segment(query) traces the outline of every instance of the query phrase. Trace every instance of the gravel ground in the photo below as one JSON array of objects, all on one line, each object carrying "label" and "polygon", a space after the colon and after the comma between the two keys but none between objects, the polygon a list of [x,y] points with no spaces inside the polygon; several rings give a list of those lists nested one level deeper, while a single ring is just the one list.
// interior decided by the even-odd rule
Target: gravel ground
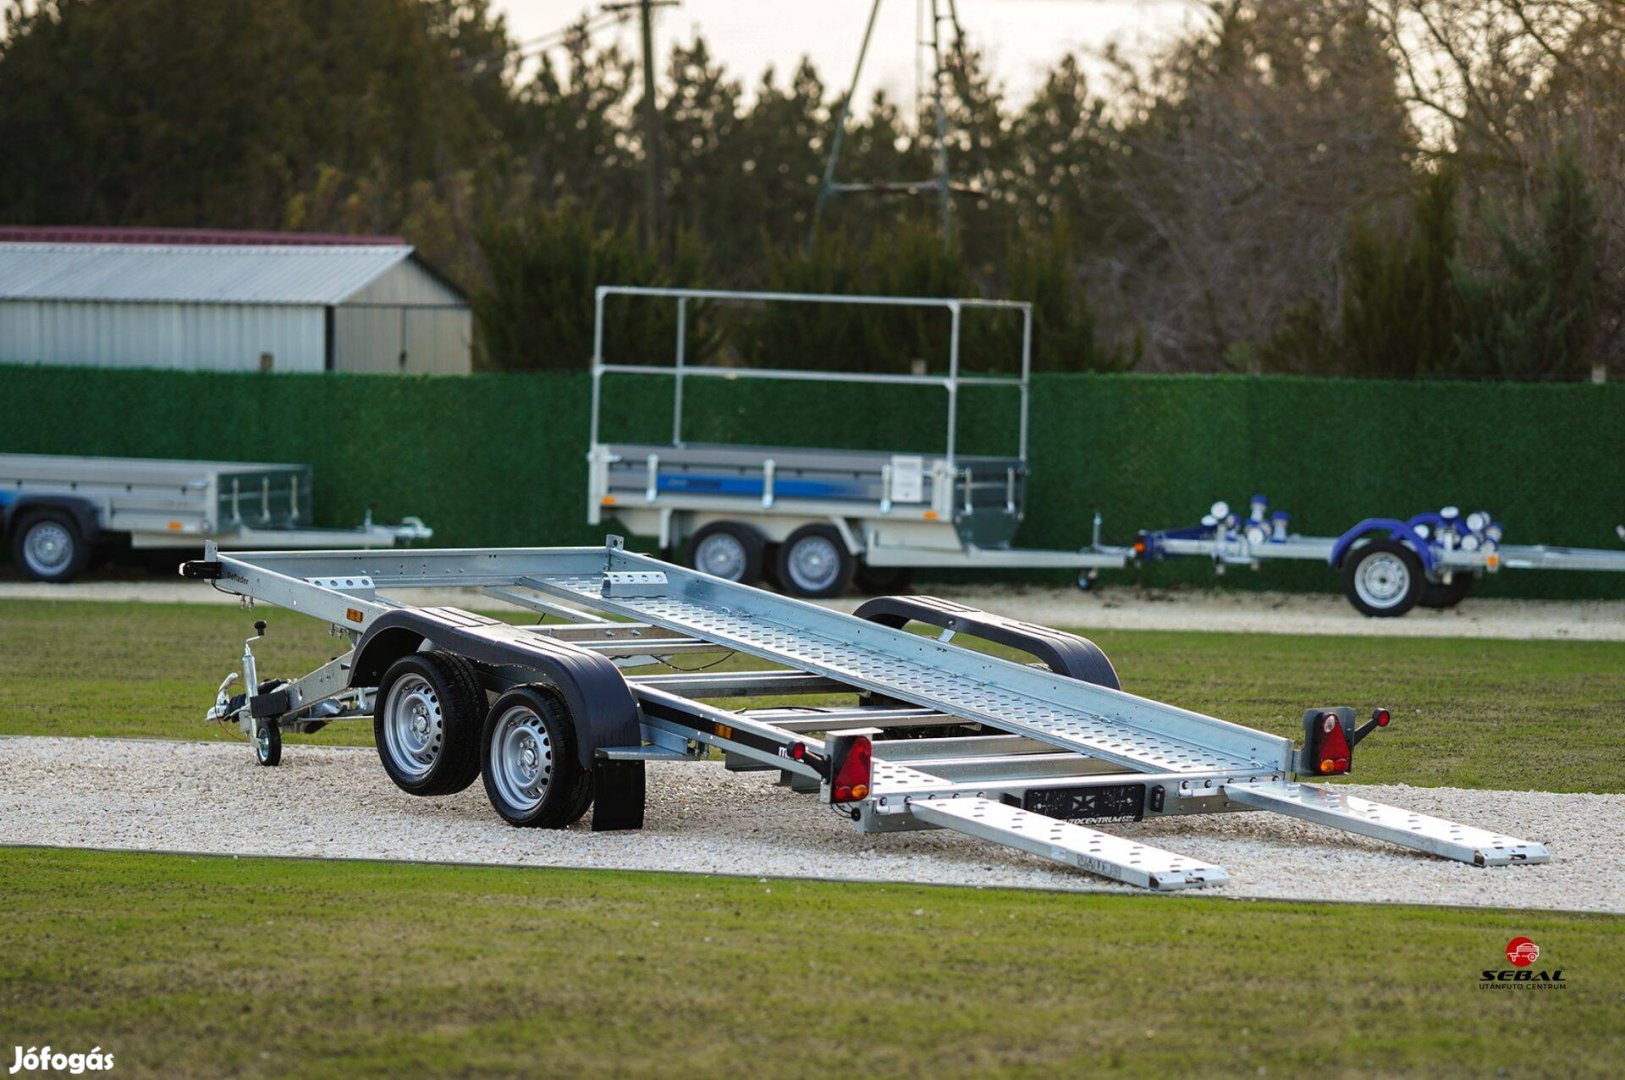
[{"label": "gravel ground", "polygon": [[[1355,612],[1341,595],[1206,590],[1176,591],[1112,587],[1084,593],[1074,588],[1006,584],[931,586],[933,593],[976,607],[1043,625],[1105,629],[1189,630],[1292,634],[1625,641],[1625,601],[1567,601],[1471,599],[1454,609],[1439,611],[1417,609],[1400,619],[1370,619]],[[62,585],[0,581],[0,599],[33,599],[217,603],[236,603],[235,599],[196,583],[155,579],[151,581],[91,581]],[[504,606],[473,589],[431,589],[404,592],[400,597],[411,602],[486,611]],[[846,597],[827,605],[850,612],[862,599]]]},{"label": "gravel ground", "polygon": [[[144,850],[606,868],[1097,891],[1132,891],[955,833],[924,832],[865,837],[810,797],[793,795],[762,773],[728,774],[717,764],[650,763],[648,820],[643,832],[593,834],[586,820],[564,831],[514,830],[493,816],[480,784],[454,797],[418,800],[393,788],[370,749],[290,746],[279,769],[258,768],[245,744],[17,737],[0,740],[0,843]],[[1263,812],[1110,827],[1227,868],[1231,880],[1218,895],[1625,912],[1625,796],[1349,785],[1351,793],[1544,842],[1554,854],[1551,864],[1479,870]]]}]

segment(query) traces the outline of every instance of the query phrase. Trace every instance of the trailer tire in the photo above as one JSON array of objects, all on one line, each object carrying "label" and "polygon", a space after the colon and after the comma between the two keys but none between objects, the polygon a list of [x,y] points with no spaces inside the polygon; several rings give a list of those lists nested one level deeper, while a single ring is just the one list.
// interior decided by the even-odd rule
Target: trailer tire
[{"label": "trailer tire", "polygon": [[480,772],[480,733],[485,711],[485,694],[469,661],[452,653],[437,651],[407,654],[394,662],[385,672],[377,689],[374,711],[374,733],[379,757],[388,776],[402,791],[419,796],[447,795],[462,791],[472,784]]},{"label": "trailer tire", "polygon": [[809,524],[796,529],[780,547],[776,561],[777,578],[781,587],[788,595],[811,599],[833,597],[844,593],[851,585],[856,567],[856,563],[839,532],[832,526],[825,524]]},{"label": "trailer tire", "polygon": [[1426,582],[1421,561],[1413,549],[1399,541],[1383,538],[1356,546],[1345,557],[1342,569],[1346,596],[1355,608],[1368,617],[1399,617],[1410,611],[1421,598]]},{"label": "trailer tire", "polygon": [[1476,575],[1464,573],[1456,573],[1449,584],[1429,582],[1425,585],[1418,603],[1422,607],[1432,609],[1446,609],[1456,606],[1470,595],[1478,580]]},{"label": "trailer tire", "polygon": [[764,540],[757,530],[743,522],[712,522],[696,531],[688,541],[685,561],[692,569],[743,584],[754,584],[762,579],[764,563]]},{"label": "trailer tire", "polygon": [[13,562],[19,574],[26,579],[54,583],[65,583],[77,577],[88,565],[91,554],[91,545],[84,537],[72,515],[64,510],[48,508],[23,511],[13,528],[11,549]]},{"label": "trailer tire", "polygon": [[480,761],[485,789],[491,805],[506,822],[517,827],[566,828],[579,820],[593,803],[592,772],[581,767],[576,751],[574,727],[561,695],[546,685],[520,686],[500,696],[486,715],[480,742]]}]

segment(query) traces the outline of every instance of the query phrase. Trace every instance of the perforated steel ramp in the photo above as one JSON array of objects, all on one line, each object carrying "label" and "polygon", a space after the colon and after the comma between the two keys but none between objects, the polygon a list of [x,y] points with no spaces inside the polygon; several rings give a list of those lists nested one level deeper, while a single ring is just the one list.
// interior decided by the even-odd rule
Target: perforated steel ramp
[{"label": "perforated steel ramp", "polygon": [[986,798],[927,798],[912,800],[909,813],[920,820],[1025,851],[1103,877],[1147,889],[1164,891],[1224,884],[1228,874],[1218,866],[1057,819],[1033,813]]},{"label": "perforated steel ramp", "polygon": [[1501,866],[1516,863],[1544,863],[1550,858],[1544,845],[1355,797],[1329,785],[1283,782],[1228,785],[1224,794],[1233,801],[1385,841],[1443,857],[1480,866]]},{"label": "perforated steel ramp", "polygon": [[[1250,775],[1284,770],[1288,742],[1130,695],[1083,684],[880,626],[866,626],[863,641],[851,640],[852,620],[842,617],[848,636],[838,637],[758,611],[682,596],[604,599],[601,577],[537,578],[529,581],[534,587],[722,644],[756,657],[786,664],[891,696],[1146,772]],[[1202,720],[1243,734],[1239,753],[1149,730],[1147,721]],[[1089,710],[1066,700],[1098,697],[1112,712]],[[780,600],[794,616],[823,610],[815,606]]]}]

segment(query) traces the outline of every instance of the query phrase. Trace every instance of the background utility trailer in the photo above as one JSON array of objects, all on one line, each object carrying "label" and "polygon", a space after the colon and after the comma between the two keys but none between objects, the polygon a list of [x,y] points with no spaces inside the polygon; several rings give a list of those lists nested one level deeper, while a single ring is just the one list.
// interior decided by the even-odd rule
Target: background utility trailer
[{"label": "background utility trailer", "polygon": [[228,548],[296,548],[387,547],[430,538],[433,532],[414,516],[397,525],[373,525],[369,512],[362,526],[352,529],[311,528],[313,469],[308,465],[211,462],[156,459],[0,454],[0,533],[10,539],[14,566],[22,576],[41,581],[66,582],[84,570],[96,548],[125,543],[137,550],[200,549],[206,540]]},{"label": "background utility trailer", "polygon": [[[1129,549],[1100,547],[1098,517],[1090,547],[1074,551],[1022,550],[1011,545],[1025,514],[1030,384],[1031,305],[1001,301],[600,286],[596,298],[589,461],[588,522],[595,526],[612,517],[634,534],[657,538],[661,551],[674,551],[686,542],[689,566],[748,585],[770,574],[785,592],[802,597],[837,596],[856,579],[870,592],[897,588],[911,567],[1058,568],[1080,570],[1080,583],[1099,569],[1124,567]],[[946,428],[941,452],[864,451],[694,444],[684,438],[684,383],[696,377],[941,388],[947,397]],[[718,304],[834,304],[944,310],[952,321],[944,374],[841,372],[692,365],[686,360],[691,301]],[[603,443],[600,425],[605,375],[664,377],[675,381],[671,440],[667,443]],[[606,359],[605,301],[615,295],[674,303],[676,332],[672,366],[614,363]],[[960,390],[970,386],[1003,387],[1020,395],[1014,456],[965,455],[958,451]],[[959,367],[962,315],[977,310],[1013,312],[1022,320],[1019,376],[964,375]]]},{"label": "background utility trailer", "polygon": [[[1416,607],[1449,608],[1463,601],[1482,575],[1505,569],[1545,569],[1625,572],[1625,550],[1503,544],[1503,528],[1485,511],[1464,515],[1454,506],[1401,519],[1367,518],[1336,537],[1303,536],[1289,532],[1289,514],[1270,510],[1266,496],[1254,495],[1244,520],[1220,500],[1196,527],[1142,533],[1133,548],[1136,559],[1156,560],[1171,556],[1206,556],[1220,573],[1228,565],[1258,566],[1266,559],[1323,561],[1341,572],[1346,596],[1356,609],[1372,617],[1400,617]],[[1616,531],[1625,540],[1625,525]]]},{"label": "background utility trailer", "polygon": [[[1337,788],[1298,780],[1350,772],[1356,743],[1389,721],[1384,709],[1357,727],[1353,708],[1312,708],[1304,713],[1305,744],[1122,692],[1110,660],[1086,639],[925,597],[876,597],[850,616],[625,551],[614,536],[604,548],[220,554],[183,566],[183,574],[323,620],[350,643],[349,651],[292,683],[259,682],[251,638],[242,661],[251,696],[227,696],[235,673],[223,683],[207,719],[242,725],[264,765],[280,761],[282,728],[302,730],[347,718],[371,718],[385,772],[408,793],[439,796],[464,789],[480,776],[493,809],[515,826],[568,827],[593,807],[592,829],[638,828],[644,816],[645,761],[697,761],[718,747],[732,770],[777,770],[790,787],[842,809],[862,833],[945,827],[1132,885],[1164,890],[1222,883],[1223,868],[1094,829],[1093,824],[1225,811],[1267,810],[1481,866],[1546,861],[1542,845],[1343,795]],[[518,626],[452,608],[414,608],[385,595],[451,584],[480,588],[492,599],[559,621]],[[998,658],[955,642],[956,634],[1008,646],[1036,658],[1037,666]],[[914,623],[937,631],[934,637],[908,632]],[[751,663],[720,667],[731,652]],[[750,707],[763,697],[797,702]]]}]

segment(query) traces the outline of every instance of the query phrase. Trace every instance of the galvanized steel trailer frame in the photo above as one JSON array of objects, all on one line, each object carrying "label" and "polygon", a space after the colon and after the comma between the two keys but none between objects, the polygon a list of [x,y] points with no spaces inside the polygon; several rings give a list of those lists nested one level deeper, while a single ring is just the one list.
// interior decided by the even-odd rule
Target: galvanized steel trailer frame
[{"label": "galvanized steel trailer frame", "polygon": [[389,547],[431,538],[434,532],[418,518],[408,516],[398,526],[373,523],[370,511],[361,525],[350,529],[313,527],[313,468],[309,465],[60,455],[0,454],[0,533],[13,541],[13,555],[21,572],[43,581],[69,581],[83,568],[93,547],[121,538],[136,550],[201,548],[206,541],[238,549],[288,548]]},{"label": "galvanized steel trailer frame", "polygon": [[[1074,550],[1037,550],[1012,547],[1013,536],[1025,517],[1030,417],[1032,313],[1029,303],[995,300],[606,286],[596,289],[589,446],[588,523],[597,526],[612,516],[635,534],[655,537],[662,551],[674,549],[709,526],[736,530],[730,548],[779,544],[794,548],[806,526],[827,527],[850,559],[873,568],[1061,568],[1092,572],[1126,565],[1129,549],[1100,545],[1098,519],[1090,545]],[[685,382],[709,378],[939,388],[947,395],[946,426],[941,452],[865,452],[779,446],[759,447],[691,443],[684,432]],[[934,375],[696,365],[687,356],[692,304],[837,304],[944,311],[949,320],[946,371]],[[605,376],[663,377],[673,380],[672,437],[667,443],[603,441],[601,427]],[[675,335],[671,365],[614,362],[606,347],[606,301],[616,296],[674,303]],[[1019,395],[1015,455],[965,455],[958,446],[960,395],[964,387],[1001,387]],[[961,371],[961,328],[966,312],[1010,312],[1022,321],[1017,375],[967,375]],[[692,550],[690,564],[752,583],[758,571],[735,577],[730,570],[761,563],[759,554],[714,565]],[[798,595],[821,596],[838,590],[809,589],[795,572],[779,573],[780,585]]]},{"label": "galvanized steel trailer frame", "polygon": [[[391,718],[374,691],[390,664],[414,663],[425,653],[458,658],[497,699],[481,735],[488,794],[495,775],[513,776],[501,712],[505,700],[533,685],[567,710],[576,756],[554,746],[566,766],[591,771],[595,829],[641,826],[646,760],[695,761],[718,749],[732,770],[777,770],[789,786],[840,806],[861,833],[946,827],[1117,881],[1160,891],[1219,884],[1227,879],[1222,867],[1098,830],[1094,824],[1226,811],[1267,810],[1480,866],[1544,862],[1548,852],[1537,843],[1347,796],[1338,787],[1301,781],[1302,755],[1288,739],[1123,692],[1105,655],[1083,638],[928,598],[883,596],[850,616],[632,553],[613,536],[602,548],[219,553],[182,567],[184,575],[327,622],[351,646],[343,655],[289,684],[259,683],[252,647],[244,650],[247,695],[232,701],[225,682],[209,719],[238,723],[255,738],[264,764],[268,739],[345,718]],[[558,621],[521,627],[452,608],[412,607],[399,598],[414,588],[479,588],[488,598]],[[641,670],[674,657],[733,652],[758,662],[752,670]],[[956,634],[1009,645],[1038,659],[1040,666],[1013,662],[955,642]],[[836,787],[859,740],[873,756],[862,790]],[[760,696],[803,700],[813,694],[844,696],[842,703],[750,706]],[[913,623],[938,631],[934,637],[909,631]]]}]

